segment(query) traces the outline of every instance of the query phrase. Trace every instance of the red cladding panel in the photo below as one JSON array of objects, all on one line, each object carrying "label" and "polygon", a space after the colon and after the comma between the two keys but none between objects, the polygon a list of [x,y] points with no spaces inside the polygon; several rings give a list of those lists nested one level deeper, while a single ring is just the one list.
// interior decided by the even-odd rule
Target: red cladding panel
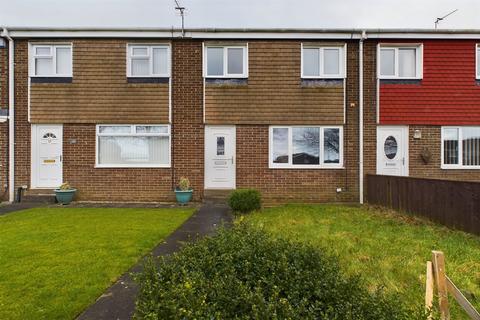
[{"label": "red cladding panel", "polygon": [[467,125],[480,124],[480,84],[476,79],[475,55],[477,42],[470,40],[426,40],[422,42],[424,46],[423,55],[423,79],[416,84],[396,83],[380,83],[380,124],[412,124],[435,125]]}]

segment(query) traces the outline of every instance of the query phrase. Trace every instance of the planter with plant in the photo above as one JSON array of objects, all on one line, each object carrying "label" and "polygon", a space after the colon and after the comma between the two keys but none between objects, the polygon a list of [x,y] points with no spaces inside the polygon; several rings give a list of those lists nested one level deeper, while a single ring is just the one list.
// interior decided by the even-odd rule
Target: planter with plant
[{"label": "planter with plant", "polygon": [[68,182],[64,182],[59,188],[55,189],[55,193],[57,201],[62,204],[66,205],[70,204],[77,190],[69,185]]},{"label": "planter with plant", "polygon": [[193,192],[193,189],[191,188],[189,179],[185,177],[181,177],[178,185],[176,189],[175,190],[176,199],[178,203],[182,205],[186,204],[191,200]]}]

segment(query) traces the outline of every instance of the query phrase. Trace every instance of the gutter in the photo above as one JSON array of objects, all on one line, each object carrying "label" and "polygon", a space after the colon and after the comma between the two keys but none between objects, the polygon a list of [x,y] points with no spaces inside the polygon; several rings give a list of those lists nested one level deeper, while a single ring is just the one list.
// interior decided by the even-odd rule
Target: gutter
[{"label": "gutter", "polygon": [[364,204],[364,91],[364,84],[363,63],[364,65],[363,56],[363,50],[364,40],[367,39],[367,35],[366,31],[363,31],[359,42],[359,200],[360,204]]},{"label": "gutter", "polygon": [[8,80],[8,85],[9,89],[8,94],[9,95],[8,110],[9,127],[8,131],[9,139],[9,144],[8,148],[9,152],[9,164],[8,162],[9,170],[8,185],[9,203],[14,201],[15,192],[14,185],[15,181],[14,177],[15,171],[14,155],[15,149],[15,137],[14,114],[14,105],[15,101],[14,90],[14,41],[6,28],[3,28],[2,36],[6,38],[9,42],[8,53],[8,61],[9,65],[8,70],[9,75]]}]

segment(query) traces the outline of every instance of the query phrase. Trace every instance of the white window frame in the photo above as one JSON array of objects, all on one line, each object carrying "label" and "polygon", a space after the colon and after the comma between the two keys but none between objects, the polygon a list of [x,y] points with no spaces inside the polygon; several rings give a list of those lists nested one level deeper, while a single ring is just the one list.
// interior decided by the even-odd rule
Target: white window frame
[{"label": "white window frame", "polygon": [[480,72],[479,68],[480,60],[480,44],[477,43],[475,47],[475,52],[476,62],[475,67],[476,79],[479,80],[480,80]]},{"label": "white window frame", "polygon": [[[301,79],[346,79],[346,71],[347,61],[346,54],[347,50],[346,48],[346,44],[342,46],[314,45],[315,44],[301,43]],[[311,49],[319,49],[319,76],[312,76],[304,75],[304,48]],[[331,74],[324,74],[324,49],[339,49],[339,73],[335,75]]]},{"label": "white window frame", "polygon": [[[444,169],[473,169],[477,170],[480,169],[480,165],[475,166],[471,166],[463,165],[463,129],[468,128],[473,128],[480,129],[480,126],[442,126],[441,129],[441,168]],[[444,164],[444,129],[458,129],[458,152],[459,164]]]},{"label": "white window frame", "polygon": [[[205,78],[248,78],[248,74],[249,70],[248,65],[248,42],[247,44],[231,45],[218,45],[204,44],[203,74]],[[208,75],[208,56],[207,58],[209,48],[223,48],[223,75]],[[239,48],[243,49],[243,74],[228,74],[228,49],[239,49]]]},{"label": "white window frame", "polygon": [[[171,132],[171,126],[164,124],[101,124],[97,124],[96,127],[96,143],[95,166],[97,168],[171,168],[171,145],[172,141]],[[99,164],[99,136],[110,136],[133,137],[156,136],[168,136],[169,140],[169,146],[168,163],[164,164],[159,164],[155,165],[151,164]],[[167,133],[136,133],[136,126],[158,126],[167,127],[168,129]],[[123,126],[130,127],[130,133],[100,133],[100,126]]]},{"label": "white window frame", "polygon": [[[73,77],[73,43],[29,43],[29,77],[51,78],[58,77]],[[57,48],[66,48],[70,49],[70,68],[71,72],[67,74],[58,74],[56,70],[57,66],[56,55]],[[36,65],[36,58],[52,58],[52,74],[48,75],[35,75]],[[50,55],[36,55],[36,47],[46,47],[50,48]]]},{"label": "white window frame", "polygon": [[[272,169],[344,169],[343,160],[344,147],[343,126],[333,125],[274,125],[269,127],[269,146],[268,150],[269,154],[269,168]],[[293,131],[292,129],[298,127],[311,127],[320,129],[320,148],[319,165],[295,165],[292,163],[293,143]],[[339,151],[339,164],[324,163],[324,129],[339,129],[339,138],[340,142]],[[273,163],[273,129],[288,128],[288,163]]]},{"label": "white window frame", "polygon": [[[171,74],[171,46],[169,43],[143,44],[138,44],[127,44],[127,61],[126,63],[127,67],[126,69],[127,77],[132,78],[170,78]],[[135,56],[141,58],[148,59],[149,63],[149,75],[132,75],[132,59],[134,59],[133,52],[133,48],[140,48],[147,49],[147,55],[143,56]],[[155,74],[153,71],[153,49],[167,49],[167,72],[163,74]]]},{"label": "white window frame", "polygon": [[[378,79],[389,79],[410,80],[419,80],[423,78],[423,44],[396,44],[382,43],[377,45],[377,75]],[[415,67],[416,71],[416,76],[404,77],[399,76],[399,62],[398,55],[399,49],[416,49],[416,63]],[[394,75],[381,75],[381,49],[393,49],[395,53],[394,54]]]}]

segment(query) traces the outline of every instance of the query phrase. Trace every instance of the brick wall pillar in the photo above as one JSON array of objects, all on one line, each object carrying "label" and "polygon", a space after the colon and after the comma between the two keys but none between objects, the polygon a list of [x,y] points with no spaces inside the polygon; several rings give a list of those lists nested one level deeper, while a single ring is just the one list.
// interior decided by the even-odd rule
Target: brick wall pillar
[{"label": "brick wall pillar", "polygon": [[180,39],[173,41],[172,46],[173,65],[172,66],[172,86],[173,90],[172,95],[172,131],[173,135],[172,152],[173,183],[177,184],[180,177],[184,176],[189,178],[194,189],[194,199],[198,200],[203,197],[204,181],[204,136],[203,111],[202,41]]},{"label": "brick wall pillar", "polygon": [[[8,200],[8,129],[8,121],[0,124],[0,201]],[[6,47],[0,49],[0,109],[7,109],[8,103],[8,66],[9,68],[8,59],[8,42],[6,42]]]}]

